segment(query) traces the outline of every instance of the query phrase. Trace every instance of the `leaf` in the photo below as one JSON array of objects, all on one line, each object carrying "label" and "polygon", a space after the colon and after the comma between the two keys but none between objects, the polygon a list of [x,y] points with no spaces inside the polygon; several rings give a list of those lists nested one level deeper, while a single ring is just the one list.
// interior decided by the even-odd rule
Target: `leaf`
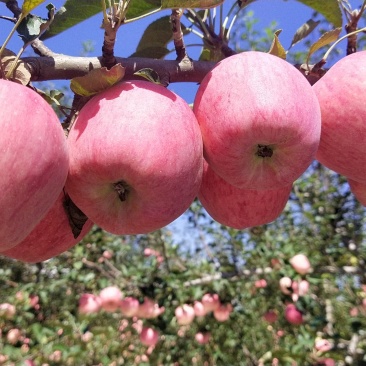
[{"label": "leaf", "polygon": [[173,35],[170,22],[170,16],[164,16],[152,22],[145,30],[139,42],[135,53],[130,57],[141,57],[162,58],[170,51],[167,49],[167,45],[172,39],[172,35]]},{"label": "leaf", "polygon": [[49,104],[55,104],[58,106],[60,106],[60,101],[64,96],[65,95],[61,92],[57,90],[51,90],[47,93],[39,89],[37,89],[37,93],[41,95],[47,102]]},{"label": "leaf", "polygon": [[32,10],[45,1],[46,0],[24,0],[22,7],[22,15],[25,16],[29,14]]},{"label": "leaf", "polygon": [[67,194],[65,194],[64,203],[64,208],[66,212],[73,235],[75,239],[79,236],[81,232],[84,225],[88,219],[88,217],[78,208]]},{"label": "leaf", "polygon": [[[29,84],[31,77],[31,73],[29,67],[24,61],[18,60],[17,65],[12,73],[11,80],[21,84],[25,85]],[[13,68],[13,64],[16,59],[16,54],[9,50],[4,49],[1,59],[3,70],[5,74],[12,68]]]},{"label": "leaf", "polygon": [[197,8],[206,9],[215,7],[220,5],[224,3],[225,0],[162,0],[161,3],[161,8],[163,9],[174,8]]},{"label": "leaf", "polygon": [[102,11],[101,4],[100,0],[67,0],[63,7],[66,8],[66,11],[63,10],[56,13],[54,20],[48,30],[42,35],[41,39],[45,39],[54,36],[91,17],[101,12]]},{"label": "leaf", "polygon": [[323,34],[310,48],[307,56],[307,60],[306,62],[308,65],[311,55],[321,48],[337,40],[342,29],[343,28],[337,28]]},{"label": "leaf", "polygon": [[279,57],[283,59],[286,59],[286,51],[279,40],[278,37],[282,30],[277,30],[274,34],[274,38],[269,51],[268,53]]},{"label": "leaf", "polygon": [[312,19],[310,19],[300,27],[297,30],[293,38],[290,46],[289,49],[295,45],[297,43],[309,35],[317,26],[320,22],[321,21],[315,21]]},{"label": "leaf", "polygon": [[29,14],[22,20],[17,29],[18,34],[24,43],[25,44],[29,44],[40,36],[48,27],[52,20],[44,19],[40,17]]},{"label": "leaf", "polygon": [[310,7],[316,11],[320,13],[330,22],[336,27],[341,27],[343,22],[341,9],[340,9],[338,0],[328,0],[324,1],[314,0],[296,0]]},{"label": "leaf", "polygon": [[80,77],[76,77],[71,79],[71,83],[70,87],[74,93],[83,96],[91,96],[109,88],[124,78],[125,68],[121,64],[117,64],[110,69],[109,70],[105,67],[98,69],[91,70],[87,75]]},{"label": "leaf", "polygon": [[143,68],[133,74],[142,77],[149,81],[154,83],[157,84],[164,85],[160,82],[160,78],[159,75],[155,70],[148,68]]}]

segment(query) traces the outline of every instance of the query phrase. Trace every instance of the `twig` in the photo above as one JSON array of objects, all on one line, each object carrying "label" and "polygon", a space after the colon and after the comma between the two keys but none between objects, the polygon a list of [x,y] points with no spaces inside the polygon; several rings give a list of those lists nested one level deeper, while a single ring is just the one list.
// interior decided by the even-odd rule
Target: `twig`
[{"label": "twig", "polygon": [[114,280],[118,277],[113,276],[102,268],[101,266],[96,263],[89,261],[85,258],[83,258],[82,261],[83,264],[90,268],[93,268],[97,270],[105,276],[113,280]]},{"label": "twig", "polygon": [[181,9],[172,9],[172,12],[170,18],[172,28],[174,45],[176,52],[178,62],[179,61],[183,60],[184,58],[188,58],[188,57],[183,37],[183,32],[181,26],[181,18],[183,14],[183,10]]}]

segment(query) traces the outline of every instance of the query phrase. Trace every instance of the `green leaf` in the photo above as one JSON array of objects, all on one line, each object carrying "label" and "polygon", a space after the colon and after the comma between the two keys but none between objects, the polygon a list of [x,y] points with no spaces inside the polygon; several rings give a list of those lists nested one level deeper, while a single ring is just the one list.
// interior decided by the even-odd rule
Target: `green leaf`
[{"label": "green leaf", "polygon": [[22,15],[25,16],[29,14],[32,10],[45,1],[46,0],[26,0],[23,2],[22,9]]},{"label": "green leaf", "polygon": [[55,14],[54,20],[48,30],[42,35],[41,39],[45,39],[56,35],[70,28],[95,15],[102,11],[101,4],[100,0],[67,0],[64,5],[67,11],[60,11]]},{"label": "green leaf", "polygon": [[157,11],[161,9],[161,0],[134,0],[129,4],[127,12],[127,20],[132,21],[135,19],[142,17],[142,16],[150,14],[152,12]]},{"label": "green leaf", "polygon": [[155,70],[148,68],[146,68],[139,70],[133,74],[142,77],[151,82],[162,85],[161,81],[160,83],[160,78],[158,74]]},{"label": "green leaf", "polygon": [[162,58],[169,52],[167,48],[167,44],[172,40],[172,31],[169,16],[165,16],[156,20],[150,24],[145,30],[140,40],[135,52],[131,57],[141,57]]},{"label": "green leaf", "polygon": [[295,45],[297,43],[309,35],[317,26],[320,22],[321,21],[314,21],[313,19],[309,19],[308,21],[298,28],[293,38],[290,46],[289,49]]},{"label": "green leaf", "polygon": [[310,7],[316,11],[320,13],[330,22],[337,28],[342,26],[342,14],[341,10],[339,6],[339,0],[328,0],[324,1],[314,0],[297,0],[300,2]]},{"label": "green leaf", "polygon": [[28,44],[38,38],[48,27],[52,20],[53,19],[44,19],[40,17],[29,14],[22,20],[17,29],[19,37],[23,40],[24,44]]},{"label": "green leaf", "polygon": [[279,40],[278,36],[281,32],[283,30],[277,30],[274,34],[274,38],[272,44],[268,53],[279,57],[283,59],[286,59],[286,51]]},{"label": "green leaf", "polygon": [[308,63],[311,56],[314,53],[321,48],[331,43],[335,42],[338,38],[342,28],[337,28],[325,33],[311,46],[307,56],[307,60],[306,63]]},{"label": "green leaf", "polygon": [[91,70],[88,74],[82,77],[76,77],[71,80],[71,84],[70,86],[73,92],[79,95],[84,96],[91,96],[96,94],[102,91],[107,89],[123,79],[125,71],[125,69],[121,64],[117,64],[109,70],[105,67],[98,69]]}]

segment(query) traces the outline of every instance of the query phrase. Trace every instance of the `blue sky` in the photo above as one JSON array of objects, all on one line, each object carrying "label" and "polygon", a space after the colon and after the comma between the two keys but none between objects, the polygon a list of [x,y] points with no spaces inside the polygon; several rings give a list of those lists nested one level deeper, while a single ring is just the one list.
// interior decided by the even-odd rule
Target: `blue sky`
[{"label": "blue sky", "polygon": [[[298,28],[310,18],[313,10],[294,0],[285,1],[283,0],[258,0],[246,8],[253,11],[255,16],[259,21],[256,27],[262,29],[268,26],[272,21],[276,21],[277,25],[276,29],[282,29],[280,39],[286,49],[290,44],[293,36]],[[103,36],[103,31],[100,27],[101,21],[101,14],[99,14],[68,30],[56,37],[46,40],[46,45],[55,52],[78,56],[80,55],[83,49],[82,45],[83,41],[89,41],[94,45],[94,51],[89,55],[94,56],[100,55],[101,51]],[[146,18],[123,26],[118,33],[116,51],[116,55],[126,57],[133,53],[147,25],[153,20],[169,13],[169,11],[165,11]],[[177,83],[169,87],[186,99],[190,104],[193,100],[197,86],[192,83]],[[1,29],[0,42],[2,42],[11,28],[11,23],[3,20]],[[21,42],[15,34],[9,46],[16,53],[21,46]],[[35,9],[34,13],[41,16],[46,16],[46,11],[45,7],[48,2],[46,2]],[[197,58],[200,50],[198,47],[189,49],[191,58]],[[191,36],[186,40],[186,44],[190,42],[195,43],[199,42],[198,36]],[[51,2],[59,9],[65,2],[64,0],[55,0]],[[233,4],[233,0],[226,0],[227,8]],[[2,15],[8,15],[5,6],[3,6]],[[351,1],[356,7],[362,1]],[[301,47],[301,43],[294,48]],[[173,53],[171,58],[175,57]]]}]

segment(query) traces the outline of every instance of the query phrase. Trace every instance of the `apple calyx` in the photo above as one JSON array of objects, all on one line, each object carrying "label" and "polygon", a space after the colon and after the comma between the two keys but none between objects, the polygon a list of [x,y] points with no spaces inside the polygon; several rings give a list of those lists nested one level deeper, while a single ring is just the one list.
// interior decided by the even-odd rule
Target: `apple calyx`
[{"label": "apple calyx", "polygon": [[127,196],[129,192],[129,187],[126,182],[122,181],[120,181],[113,184],[113,185],[118,195],[121,202],[123,202],[127,200]]},{"label": "apple calyx", "polygon": [[272,157],[273,153],[273,149],[269,146],[268,145],[264,145],[258,144],[257,146],[257,150],[256,155],[263,158],[270,157]]}]

